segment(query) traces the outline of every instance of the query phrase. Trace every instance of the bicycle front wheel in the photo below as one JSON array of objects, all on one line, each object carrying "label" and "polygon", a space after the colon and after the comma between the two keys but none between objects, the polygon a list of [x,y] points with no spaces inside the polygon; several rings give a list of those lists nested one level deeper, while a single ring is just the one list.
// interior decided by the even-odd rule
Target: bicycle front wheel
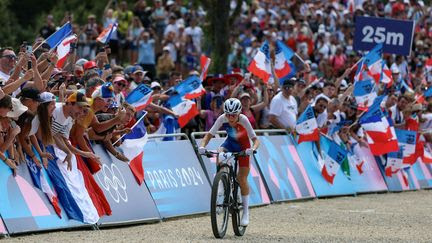
[{"label": "bicycle front wheel", "polygon": [[216,238],[223,238],[225,235],[227,230],[229,214],[229,204],[230,188],[229,177],[227,173],[223,171],[219,171],[216,175],[213,181],[211,199],[211,209],[210,207],[212,229],[213,233]]},{"label": "bicycle front wheel", "polygon": [[246,226],[241,226],[241,217],[243,213],[243,208],[242,204],[241,199],[240,189],[238,184],[235,185],[235,186],[233,195],[237,195],[232,206],[233,207],[232,214],[232,219],[233,229],[236,236],[243,236],[246,230]]}]

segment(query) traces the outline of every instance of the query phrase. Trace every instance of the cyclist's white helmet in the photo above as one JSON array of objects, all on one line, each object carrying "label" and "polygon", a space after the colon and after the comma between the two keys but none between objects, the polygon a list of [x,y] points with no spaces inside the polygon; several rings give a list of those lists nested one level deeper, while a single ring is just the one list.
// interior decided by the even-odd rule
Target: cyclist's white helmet
[{"label": "cyclist's white helmet", "polygon": [[228,98],[224,103],[224,112],[227,114],[240,114],[240,113],[242,109],[242,105],[240,101],[236,98]]}]

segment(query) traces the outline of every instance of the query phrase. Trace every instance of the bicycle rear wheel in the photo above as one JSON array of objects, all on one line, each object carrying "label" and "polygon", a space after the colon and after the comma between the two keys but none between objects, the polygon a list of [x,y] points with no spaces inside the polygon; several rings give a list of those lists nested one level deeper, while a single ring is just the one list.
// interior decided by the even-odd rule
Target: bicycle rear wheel
[{"label": "bicycle rear wheel", "polygon": [[211,209],[210,207],[212,229],[213,233],[216,238],[223,238],[225,235],[227,230],[229,213],[229,200],[230,188],[229,177],[227,173],[223,171],[219,171],[216,175],[213,181],[211,199]]},{"label": "bicycle rear wheel", "polygon": [[243,213],[243,206],[242,208],[240,189],[238,184],[236,184],[234,190],[233,189],[234,193],[233,195],[237,195],[232,206],[233,207],[232,212],[232,219],[233,229],[236,236],[243,236],[246,230],[246,227],[240,225],[241,221],[241,217]]}]

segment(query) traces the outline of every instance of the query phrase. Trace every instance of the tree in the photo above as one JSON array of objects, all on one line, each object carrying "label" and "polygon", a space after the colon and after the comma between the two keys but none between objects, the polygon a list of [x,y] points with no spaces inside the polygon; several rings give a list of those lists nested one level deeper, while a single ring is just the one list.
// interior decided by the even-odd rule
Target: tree
[{"label": "tree", "polygon": [[231,48],[229,41],[234,22],[240,13],[242,4],[244,0],[236,0],[236,7],[231,13],[230,4],[231,0],[201,0],[202,5],[206,11],[207,25],[205,26],[208,39],[211,48],[212,68],[212,73],[226,73],[227,67],[228,56],[230,52]]}]

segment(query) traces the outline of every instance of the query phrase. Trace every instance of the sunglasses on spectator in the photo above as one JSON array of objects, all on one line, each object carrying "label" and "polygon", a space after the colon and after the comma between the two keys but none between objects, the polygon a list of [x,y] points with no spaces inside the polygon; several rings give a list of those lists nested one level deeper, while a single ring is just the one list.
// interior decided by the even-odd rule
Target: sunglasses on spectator
[{"label": "sunglasses on spectator", "polygon": [[7,58],[11,60],[15,60],[18,58],[14,55],[10,54],[11,55],[5,55],[1,57],[3,58]]},{"label": "sunglasses on spectator", "polygon": [[114,84],[116,84],[121,87],[126,87],[127,85],[125,83],[121,82],[117,82]]}]

